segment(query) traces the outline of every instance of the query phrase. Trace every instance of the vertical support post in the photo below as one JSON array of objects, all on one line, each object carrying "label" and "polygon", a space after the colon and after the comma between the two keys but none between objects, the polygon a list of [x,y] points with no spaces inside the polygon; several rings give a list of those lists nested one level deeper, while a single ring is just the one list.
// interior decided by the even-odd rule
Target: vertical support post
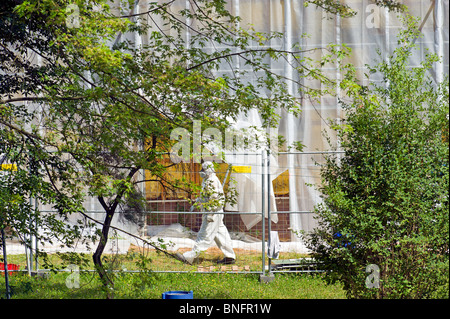
[{"label": "vertical support post", "polygon": [[390,22],[389,9],[386,7],[384,11],[385,11],[385,26],[384,24],[385,32],[385,55],[384,59],[387,60],[390,54],[390,33],[389,35],[390,29]]},{"label": "vertical support post", "polygon": [[[31,266],[30,258],[29,249],[26,242],[25,243],[25,248],[26,264],[28,276],[31,276],[31,269],[30,264]],[[24,237],[26,238],[29,236]]]},{"label": "vertical support post", "polygon": [[265,215],[266,211],[267,213],[269,225],[270,228],[270,189],[268,181],[270,180],[269,164],[270,164],[268,156],[269,152],[267,150],[263,150],[262,153],[261,165],[262,171],[262,196],[262,212],[261,210],[262,218],[262,273],[260,276],[260,283],[266,283],[271,282],[274,278],[273,274],[270,273],[270,257],[269,260],[269,275],[266,275],[265,266],[265,259],[266,253],[265,242],[266,238],[265,233],[266,232],[265,225]]},{"label": "vertical support post", "polygon": [[[191,32],[189,28],[190,27],[186,27],[185,33],[186,39],[186,49],[190,49],[191,37]],[[185,2],[185,9],[188,11],[190,11],[191,7],[190,6],[190,2],[191,1],[187,0]],[[189,26],[190,26],[191,22],[191,20],[188,15],[186,18],[186,25]]]},{"label": "vertical support post", "polygon": [[[31,212],[30,210],[29,219],[29,242],[25,243],[26,249],[29,252],[27,262],[27,267],[28,273],[31,277],[31,273],[33,270],[33,237],[32,233],[33,221],[32,223],[33,217]],[[32,199],[30,197],[29,202],[31,208],[32,203]],[[30,165],[30,172],[32,171]],[[26,245],[29,244],[29,246]]]},{"label": "vertical support post", "polygon": [[[271,243],[271,235],[270,237],[271,231],[271,195],[271,186],[270,165],[270,151],[268,148],[267,153],[267,202],[268,222],[268,247],[270,247]],[[268,267],[269,277],[271,274],[271,259],[272,258],[268,257]]]},{"label": "vertical support post", "polygon": [[6,291],[5,296],[6,294],[6,299],[10,299],[9,279],[8,266],[7,258],[6,243],[4,230],[3,221],[0,217],[1,239],[2,237],[2,240],[4,265],[5,285]]},{"label": "vertical support post", "polygon": [[[342,62],[341,60],[337,60],[336,63],[336,83],[337,81],[336,90],[336,96],[335,101],[336,105],[337,115],[336,117],[338,122],[336,122],[340,125],[342,120],[343,114],[342,110],[339,104],[339,100],[341,99],[341,88],[340,90],[341,76],[340,65]],[[337,14],[335,20],[335,35],[336,33],[335,39],[336,45],[339,46],[341,45],[341,19],[340,14]],[[339,136],[336,137],[336,142],[338,146],[339,150],[341,146],[341,141]]]},{"label": "vertical support post", "polygon": [[439,57],[439,58],[443,60],[436,64],[436,83],[441,84],[445,73],[444,70],[444,34],[443,30],[444,22],[444,5],[442,0],[435,0],[434,11],[434,40],[435,52]]},{"label": "vertical support post", "polygon": [[[38,262],[38,241],[36,236],[34,236],[35,254],[35,269],[36,273],[37,273],[39,269]],[[38,220],[35,216],[35,229],[36,235],[38,232]],[[36,198],[35,199],[34,212],[36,216],[36,212],[38,208],[38,202]]]},{"label": "vertical support post", "polygon": [[[26,260],[26,264],[28,276],[32,276],[31,275],[33,260],[32,245],[31,247],[32,236],[31,232],[27,235],[24,235],[25,242],[24,244],[25,248]],[[32,217],[30,213],[29,218],[29,226],[31,231],[31,228],[32,222],[31,223]],[[31,198],[30,200],[30,206],[31,204]]]},{"label": "vertical support post", "polygon": [[265,195],[266,194],[265,187],[265,180],[266,156],[266,152],[262,150],[261,157],[261,175],[262,181],[261,179],[262,184],[261,195],[262,205],[261,209],[262,225],[262,272],[261,276],[265,276],[265,209],[266,204]]},{"label": "vertical support post", "polygon": [[[261,194],[262,200],[262,207],[261,211],[262,223],[262,273],[259,277],[259,281],[262,283],[267,283],[272,281],[275,277],[270,272],[270,257],[269,260],[269,273],[270,274],[266,275],[266,248],[265,244],[266,238],[266,211],[267,213],[267,218],[269,225],[269,230],[270,228],[270,176],[269,167],[270,163],[269,158],[269,151],[263,149],[261,156],[262,156],[261,161],[262,170],[261,174],[262,184]],[[269,238],[270,241],[270,235]]]}]

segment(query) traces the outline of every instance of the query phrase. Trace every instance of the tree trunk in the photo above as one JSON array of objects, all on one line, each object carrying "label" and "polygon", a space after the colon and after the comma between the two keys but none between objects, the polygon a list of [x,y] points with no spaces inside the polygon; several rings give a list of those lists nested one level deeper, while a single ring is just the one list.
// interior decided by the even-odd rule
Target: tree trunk
[{"label": "tree trunk", "polygon": [[112,300],[113,296],[113,291],[114,283],[112,279],[108,275],[103,265],[101,258],[104,250],[108,241],[108,236],[111,223],[112,219],[114,215],[114,211],[105,209],[106,215],[102,229],[101,237],[96,249],[93,255],[93,262],[103,284],[103,285],[107,292],[107,298]]},{"label": "tree trunk", "polygon": [[[102,228],[101,237],[96,249],[93,255],[93,261],[104,287],[106,290],[108,299],[113,299],[113,294],[114,282],[108,275],[103,265],[101,258],[104,250],[108,241],[108,236],[111,225],[112,220],[119,203],[125,193],[125,189],[120,190],[111,204],[106,203],[103,197],[98,197],[99,201],[106,213],[106,216]],[[137,167],[131,170],[128,175],[127,180],[131,180],[134,174],[141,168]]]}]

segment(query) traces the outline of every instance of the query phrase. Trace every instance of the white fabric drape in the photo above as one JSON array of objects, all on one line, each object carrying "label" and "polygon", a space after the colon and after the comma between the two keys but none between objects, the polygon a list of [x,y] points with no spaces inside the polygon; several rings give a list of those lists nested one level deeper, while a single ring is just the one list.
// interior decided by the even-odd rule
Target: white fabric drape
[{"label": "white fabric drape", "polygon": [[[379,58],[375,50],[380,49],[383,58],[392,53],[397,44],[396,35],[402,26],[397,14],[376,6],[372,0],[341,0],[357,12],[357,16],[350,18],[340,18],[327,13],[313,5],[305,6],[304,0],[229,0],[228,7],[232,13],[241,17],[240,26],[244,28],[251,25],[258,31],[265,32],[275,31],[284,33],[284,37],[271,43],[274,48],[290,50],[295,43],[299,43],[302,49],[323,47],[330,43],[347,44],[352,50],[352,56],[346,61],[354,65],[360,79],[364,80],[365,65],[375,63]],[[301,141],[306,147],[305,151],[321,151],[330,149],[321,133],[329,129],[327,119],[341,119],[342,115],[336,97],[324,96],[318,101],[312,101],[306,96],[299,96],[297,84],[289,82],[289,92],[297,96],[301,102],[303,110],[299,118],[280,110],[282,117],[276,132],[284,136],[289,144],[295,141]],[[431,74],[436,81],[442,81],[444,74],[448,74],[449,64],[449,0],[404,0],[403,4],[407,5],[411,14],[420,17],[423,37],[416,41],[420,48],[411,58],[410,65],[418,65],[423,58],[426,49],[436,53],[443,57],[444,64],[436,64]],[[290,191],[289,202],[291,211],[311,211],[320,198],[316,191],[304,183],[318,183],[320,179],[310,157],[301,155],[284,155],[272,158],[270,171],[272,180],[285,170],[289,170],[289,185]],[[237,180],[239,193],[237,205],[227,208],[235,211],[260,212],[262,191],[261,166],[262,158],[259,151],[251,156],[228,156],[226,160],[232,165],[248,165],[252,167],[252,174],[233,173],[233,177]],[[311,214],[291,214],[291,227],[296,230],[308,230],[315,226],[315,222]],[[287,61],[271,61],[271,70],[298,81],[298,76]],[[262,124],[258,112],[251,112],[236,123],[236,127]],[[122,39],[134,40],[137,45],[148,43],[145,35],[122,35]],[[250,228],[262,218],[256,215],[241,215],[246,226]],[[335,66],[328,66],[324,71],[330,78],[340,80],[340,75]],[[179,0],[174,2],[173,10],[190,8],[190,0]],[[135,13],[148,11],[149,0],[139,0]],[[303,79],[303,85],[317,87],[319,83]],[[249,68],[236,58],[234,68]],[[273,191],[270,195],[271,211],[276,210]],[[316,52],[310,57],[319,59],[321,52]],[[221,72],[227,72],[228,64],[224,63]],[[186,30],[185,39],[190,40],[190,32]],[[242,80],[254,81],[250,76]],[[215,50],[214,45],[204,50]],[[308,34],[309,38],[302,38],[302,34]],[[371,78],[373,82],[382,79]],[[99,208],[92,204],[91,209]],[[157,23],[162,21],[152,21],[148,23]],[[170,28],[163,30],[170,33]]]},{"label": "white fabric drape", "polygon": [[[258,31],[276,31],[284,33],[284,38],[278,43],[271,43],[275,48],[290,49],[294,43],[299,43],[303,49],[323,47],[330,43],[345,44],[352,49],[352,56],[347,60],[355,66],[360,79],[364,81],[365,64],[375,64],[380,58],[377,53],[378,48],[382,54],[381,58],[386,58],[397,46],[397,34],[402,25],[397,13],[389,12],[384,8],[378,7],[370,0],[354,1],[346,0],[342,1],[358,12],[353,18],[342,18],[330,15],[312,5],[305,7],[304,1],[292,0],[230,0],[232,9],[237,7],[242,18],[241,27],[250,24]],[[315,102],[301,96],[297,92],[298,87],[292,83],[288,83],[290,93],[298,96],[302,103],[303,111],[300,118],[282,111],[282,116],[277,133],[285,136],[288,143],[299,141],[306,145],[306,151],[323,151],[330,149],[321,132],[329,130],[327,119],[341,119],[342,115],[336,97],[326,96]],[[402,2],[408,6],[410,13],[420,18],[423,37],[416,41],[420,49],[412,55],[410,65],[418,65],[423,58],[427,49],[443,57],[443,64],[436,64],[432,72],[433,78],[438,82],[442,81],[443,75],[448,73],[449,52],[448,47],[448,33],[449,21],[448,17],[449,1],[439,0],[406,0]],[[277,167],[274,178],[285,169],[289,169],[289,183],[290,193],[289,202],[291,211],[311,211],[320,200],[319,193],[304,183],[318,183],[320,179],[311,157],[296,155],[278,156],[278,161],[271,160],[271,164]],[[291,214],[291,227],[295,230],[310,230],[315,224],[312,214]],[[288,62],[272,62],[273,71],[280,72],[288,78],[299,80]],[[340,80],[340,75],[337,69],[329,66],[324,71],[330,78]],[[239,208],[248,207],[245,190],[239,197]],[[255,113],[253,118],[246,119],[250,123],[261,123],[258,117]],[[303,80],[303,85],[317,86],[316,82]],[[310,36],[306,39],[300,36],[305,33]],[[381,81],[381,79],[371,78],[372,81]],[[242,184],[242,190],[248,189]],[[254,224],[247,221],[248,226]],[[298,237],[292,236],[293,241]]]}]

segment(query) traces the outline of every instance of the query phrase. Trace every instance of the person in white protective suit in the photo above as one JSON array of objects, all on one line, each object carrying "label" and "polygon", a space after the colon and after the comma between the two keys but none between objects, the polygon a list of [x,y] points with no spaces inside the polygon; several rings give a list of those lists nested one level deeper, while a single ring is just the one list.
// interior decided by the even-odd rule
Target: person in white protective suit
[{"label": "person in white protective suit", "polygon": [[[215,173],[212,162],[203,162],[200,175],[203,179],[201,196],[195,201],[201,204],[203,213],[201,227],[198,233],[193,249],[183,254],[177,254],[177,258],[182,261],[192,264],[195,258],[197,258],[201,252],[206,250],[215,242],[222,251],[225,257],[221,260],[217,261],[218,264],[234,264],[236,257],[232,246],[232,242],[228,231],[223,222],[224,215],[223,210],[225,199],[221,183]],[[190,208],[192,212],[194,207]]]}]

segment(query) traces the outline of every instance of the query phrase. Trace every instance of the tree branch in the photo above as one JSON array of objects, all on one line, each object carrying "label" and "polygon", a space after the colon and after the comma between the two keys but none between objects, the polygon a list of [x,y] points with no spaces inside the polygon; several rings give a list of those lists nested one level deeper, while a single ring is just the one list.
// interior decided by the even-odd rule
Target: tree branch
[{"label": "tree branch", "polygon": [[[119,231],[141,241],[150,246],[154,248],[158,251],[162,252],[168,256],[170,256],[176,258],[175,255],[170,253],[165,250],[164,250],[150,242],[140,237],[126,231],[120,228],[110,225],[109,227],[112,229]],[[104,223],[91,217],[82,211],[78,212],[86,218],[98,224],[103,225],[104,225]]]},{"label": "tree branch", "polygon": [[176,0],[171,0],[170,2],[163,4],[157,7],[142,13],[132,14],[131,13],[127,15],[120,16],[119,18],[129,18],[138,16],[152,13],[153,12],[163,8],[172,4]]},{"label": "tree branch", "polygon": [[188,71],[199,67],[205,64],[207,64],[216,60],[223,59],[230,57],[237,56],[241,56],[249,53],[258,52],[266,52],[283,53],[292,55],[309,52],[312,51],[318,50],[321,48],[317,48],[301,51],[295,51],[279,50],[275,50],[271,48],[267,48],[269,49],[252,49],[239,52],[236,52],[223,55],[212,58],[195,65],[192,66],[186,69]]},{"label": "tree branch", "polygon": [[85,97],[79,96],[81,97],[57,97],[53,98],[45,97],[25,97],[13,98],[5,100],[0,100],[0,104],[4,104],[9,103],[27,101],[49,101],[53,99],[64,100],[62,101],[77,100],[81,100],[87,97]]}]

